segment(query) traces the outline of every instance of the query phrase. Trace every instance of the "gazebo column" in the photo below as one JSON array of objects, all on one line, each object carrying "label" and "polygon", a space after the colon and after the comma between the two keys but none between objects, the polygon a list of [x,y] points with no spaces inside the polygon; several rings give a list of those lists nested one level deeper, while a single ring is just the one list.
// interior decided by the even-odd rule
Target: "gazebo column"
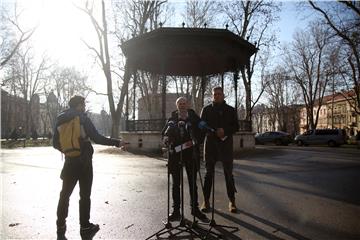
[{"label": "gazebo column", "polygon": [[221,86],[223,90],[224,88],[224,73],[222,73],[221,76]]},{"label": "gazebo column", "polygon": [[163,75],[161,76],[162,80],[162,95],[161,93],[162,101],[162,110],[161,114],[162,114],[161,116],[164,123],[165,123],[166,119],[166,75]]},{"label": "gazebo column", "polygon": [[238,106],[238,82],[239,76],[237,71],[235,71],[233,75],[234,84],[235,94],[235,108],[237,112]]},{"label": "gazebo column", "polygon": [[132,119],[135,120],[136,104],[136,91],[137,75],[137,70],[135,69],[133,73],[133,112]]},{"label": "gazebo column", "polygon": [[205,106],[204,105],[204,101],[205,89],[205,84],[206,78],[207,77],[203,76],[201,78],[201,101],[202,105],[201,107]]},{"label": "gazebo column", "polygon": [[129,94],[128,92],[130,91],[127,91],[126,96],[125,111],[126,126],[125,127],[126,131],[130,130],[128,128],[129,112]]},{"label": "gazebo column", "polygon": [[[126,91],[125,108],[125,130],[128,131],[129,131],[129,123],[128,125],[129,117],[129,91]],[[125,66],[125,72],[130,73],[130,74],[125,74],[125,78],[124,80],[125,82],[130,80],[131,79],[131,69],[130,62],[127,58]]]}]

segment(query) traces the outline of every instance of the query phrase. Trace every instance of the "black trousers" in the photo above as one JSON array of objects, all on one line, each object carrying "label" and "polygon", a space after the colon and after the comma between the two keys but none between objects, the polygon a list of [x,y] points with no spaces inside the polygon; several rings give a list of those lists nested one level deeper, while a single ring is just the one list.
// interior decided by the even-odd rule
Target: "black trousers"
[{"label": "black trousers", "polygon": [[[193,209],[198,207],[198,201],[197,184],[196,182],[198,166],[197,159],[193,157],[192,147],[183,151],[182,157],[187,176],[189,186],[190,194],[190,204]],[[181,154],[177,153],[170,157],[171,164],[169,161],[170,167],[170,171],[172,178],[172,189],[173,207],[174,211],[180,210],[180,206],[181,202],[180,197],[181,197],[180,193],[181,189],[181,180],[180,180],[183,169],[180,160],[180,155]]]},{"label": "black trousers", "polygon": [[57,226],[62,226],[66,223],[66,219],[68,215],[69,200],[75,186],[79,181],[80,195],[79,206],[79,210],[80,226],[86,226],[89,224],[90,214],[91,200],[90,198],[93,179],[93,175],[92,160],[91,155],[86,158],[76,158],[70,159],[66,158],[63,169],[61,174],[61,178],[63,182],[57,209]]},{"label": "black trousers", "polygon": [[[229,199],[234,199],[236,190],[234,182],[233,173],[232,175],[233,167],[233,162],[231,161],[229,162],[221,162],[223,163],[223,167],[226,185],[227,193]],[[204,183],[204,197],[205,201],[210,199],[210,195],[213,183],[213,176],[215,168],[215,163],[217,162],[209,160],[211,161],[206,161],[206,171]]]},{"label": "black trousers", "polygon": [[215,165],[217,161],[221,161],[223,166],[227,192],[228,197],[230,200],[235,199],[236,188],[235,186],[233,174],[233,156],[232,137],[224,143],[220,143],[218,140],[206,139],[205,144],[205,152],[206,170],[204,184],[204,197],[205,201],[209,200],[212,187],[213,183],[213,175],[215,171]]}]

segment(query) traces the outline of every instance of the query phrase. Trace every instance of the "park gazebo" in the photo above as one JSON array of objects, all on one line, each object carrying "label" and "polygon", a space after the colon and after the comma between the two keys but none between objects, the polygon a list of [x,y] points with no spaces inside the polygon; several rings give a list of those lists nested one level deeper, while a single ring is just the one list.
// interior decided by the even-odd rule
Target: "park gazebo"
[{"label": "park gazebo", "polygon": [[[160,130],[166,120],[166,76],[193,76],[200,77],[201,83],[202,101],[204,101],[205,82],[209,76],[217,75],[221,75],[221,85],[224,85],[223,73],[233,72],[233,76],[235,95],[235,107],[237,110],[238,78],[238,73],[240,69],[248,67],[250,63],[250,58],[258,49],[252,44],[237,35],[226,29],[198,28],[176,28],[162,27],[152,31],[142,34],[122,43],[121,47],[126,59],[126,65],[134,80],[134,92],[136,87],[137,70],[140,70],[161,76],[161,83],[162,87],[161,98],[161,119],[155,124],[149,119],[145,125],[143,120],[135,120],[135,114],[133,114],[133,120],[129,120],[127,110],[126,115],[126,132],[121,133],[124,139],[136,144],[131,147],[146,147],[144,142],[155,142],[146,138],[146,132],[153,132],[151,134],[160,140]],[[240,132],[251,132],[251,122],[240,121]],[[136,102],[134,93],[133,112],[135,112],[135,107]],[[128,100],[126,108],[128,109]]]}]

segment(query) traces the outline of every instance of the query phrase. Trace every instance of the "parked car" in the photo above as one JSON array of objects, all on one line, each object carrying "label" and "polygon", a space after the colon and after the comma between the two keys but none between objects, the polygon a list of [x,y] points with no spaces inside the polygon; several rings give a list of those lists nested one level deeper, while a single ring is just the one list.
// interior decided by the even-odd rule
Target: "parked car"
[{"label": "parked car", "polygon": [[344,130],[340,129],[316,129],[314,130],[309,130],[302,134],[295,137],[295,142],[300,146],[304,145],[317,144],[317,145],[326,144],[331,147],[343,145],[346,141],[346,134]]},{"label": "parked car", "polygon": [[273,143],[277,145],[287,145],[292,142],[292,137],[288,133],[280,131],[270,131],[262,133],[256,135],[255,138],[255,143],[258,144],[262,144]]}]

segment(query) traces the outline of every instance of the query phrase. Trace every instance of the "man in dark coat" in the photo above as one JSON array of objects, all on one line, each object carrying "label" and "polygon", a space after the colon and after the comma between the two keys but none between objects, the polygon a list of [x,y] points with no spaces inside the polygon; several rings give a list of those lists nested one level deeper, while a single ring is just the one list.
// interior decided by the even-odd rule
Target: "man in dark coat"
[{"label": "man in dark coat", "polygon": [[90,209],[91,201],[90,199],[93,177],[92,156],[94,151],[90,139],[98,144],[121,147],[124,143],[116,139],[107,138],[99,134],[91,121],[85,113],[85,99],[81,96],[75,96],[70,99],[69,104],[70,108],[60,113],[57,118],[56,125],[54,129],[53,146],[57,149],[61,149],[59,138],[58,126],[78,116],[80,117],[81,135],[80,147],[81,155],[78,157],[65,157],[64,165],[60,176],[63,182],[57,209],[57,239],[66,239],[65,235],[66,229],[66,219],[68,215],[69,199],[76,184],[79,180],[80,196],[79,206],[80,230],[81,237],[93,236],[99,229],[99,224],[94,224],[89,222],[90,216]]},{"label": "man in dark coat", "polygon": [[223,90],[220,86],[213,89],[213,102],[202,109],[201,116],[201,120],[206,122],[209,127],[214,130],[208,132],[205,139],[204,151],[204,155],[206,163],[206,171],[204,183],[204,202],[202,205],[201,210],[205,212],[210,210],[210,203],[209,201],[211,190],[213,183],[213,177],[216,161],[222,161],[226,183],[227,193],[229,200],[229,212],[236,212],[237,210],[235,202],[235,194],[236,190],[232,173],[233,169],[233,134],[238,131],[239,128],[236,110],[225,103]]},{"label": "man in dark coat", "polygon": [[[180,177],[184,166],[187,174],[190,193],[191,205],[192,209],[191,214],[203,221],[207,221],[207,217],[198,209],[198,197],[196,180],[197,172],[199,168],[199,144],[202,140],[201,136],[201,132],[197,126],[200,121],[199,116],[192,109],[188,109],[188,104],[186,98],[180,96],[176,102],[177,110],[173,112],[162,132],[166,143],[170,145],[170,151],[168,165],[170,173],[172,177],[172,187],[173,209],[172,213],[169,216],[169,221],[173,221],[180,220],[181,217],[180,212]],[[183,163],[181,163],[180,158],[181,156]]]}]

